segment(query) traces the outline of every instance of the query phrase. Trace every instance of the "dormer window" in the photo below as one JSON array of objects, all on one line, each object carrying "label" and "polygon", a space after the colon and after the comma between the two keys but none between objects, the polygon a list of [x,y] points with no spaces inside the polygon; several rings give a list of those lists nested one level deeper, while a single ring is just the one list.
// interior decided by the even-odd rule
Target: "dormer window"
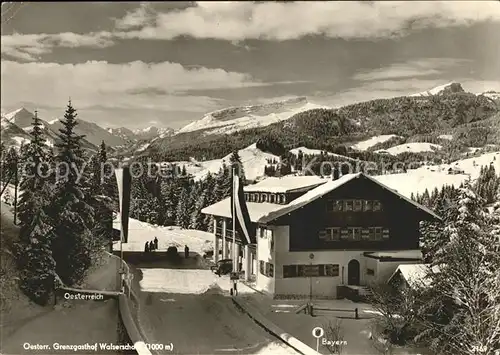
[{"label": "dormer window", "polygon": [[275,203],[275,197],[277,197],[273,194],[270,194],[270,201],[268,202],[273,203]]},{"label": "dormer window", "polygon": [[267,196],[268,198],[267,194],[263,194],[261,195],[262,201],[263,202],[267,202]]},{"label": "dormer window", "polygon": [[255,202],[259,202],[258,195],[259,194],[255,193],[253,195],[253,201]]},{"label": "dormer window", "polygon": [[281,204],[285,204],[285,196],[284,194],[280,194],[279,197],[279,203]]}]

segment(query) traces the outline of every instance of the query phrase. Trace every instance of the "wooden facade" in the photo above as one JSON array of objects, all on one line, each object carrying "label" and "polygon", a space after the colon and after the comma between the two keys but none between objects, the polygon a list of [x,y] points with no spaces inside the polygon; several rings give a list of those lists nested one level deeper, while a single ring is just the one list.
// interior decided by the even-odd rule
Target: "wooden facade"
[{"label": "wooden facade", "polygon": [[[369,179],[362,177],[348,182],[320,198],[301,208],[272,222],[273,224],[290,226],[290,251],[339,250],[397,250],[418,249],[420,236],[419,227],[419,222],[431,218],[426,213],[394,193],[382,187]],[[340,233],[339,237],[325,238],[325,229],[329,233],[333,229]],[[334,205],[339,202],[349,207],[338,212]],[[375,232],[375,238],[370,237]]]}]

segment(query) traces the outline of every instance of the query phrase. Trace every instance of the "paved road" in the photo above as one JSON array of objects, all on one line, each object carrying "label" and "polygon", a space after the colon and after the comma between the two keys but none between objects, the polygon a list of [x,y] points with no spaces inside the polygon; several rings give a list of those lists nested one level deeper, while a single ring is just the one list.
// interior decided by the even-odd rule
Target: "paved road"
[{"label": "paved road", "polygon": [[[151,343],[164,344],[173,344],[173,353],[181,354],[269,354],[283,355],[298,354],[269,334],[245,314],[236,308],[227,292],[223,288],[229,284],[229,280],[215,278],[219,284],[213,284],[214,277],[209,270],[191,269],[186,269],[185,265],[180,269],[160,269],[157,261],[152,269],[143,268],[148,264],[136,265],[142,269],[135,278],[135,282],[140,281],[142,288],[139,296],[141,300],[140,313],[141,323]],[[168,284],[175,284],[173,290],[184,293],[163,292],[168,290]],[[164,281],[164,290],[158,281],[161,277]],[[157,351],[161,354],[172,353],[167,351]],[[186,292],[204,292],[198,294]],[[192,291],[187,291],[190,286]]]}]

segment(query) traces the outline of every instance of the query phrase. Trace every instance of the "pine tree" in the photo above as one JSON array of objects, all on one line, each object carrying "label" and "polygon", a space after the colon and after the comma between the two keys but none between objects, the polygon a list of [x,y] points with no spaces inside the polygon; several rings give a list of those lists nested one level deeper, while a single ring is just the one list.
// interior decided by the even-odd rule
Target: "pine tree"
[{"label": "pine tree", "polygon": [[190,216],[188,209],[189,195],[189,191],[187,187],[183,187],[179,200],[176,210],[176,225],[177,225],[183,228],[189,228]]},{"label": "pine tree", "polygon": [[191,215],[190,228],[193,229],[202,230],[206,231],[208,226],[207,225],[207,220],[204,214],[202,214],[201,210],[208,205],[207,202],[208,198],[207,197],[207,191],[203,191],[199,196],[195,204],[192,216]]},{"label": "pine tree", "polygon": [[237,150],[234,150],[231,155],[229,159],[230,163],[230,170],[232,175],[233,170],[234,168],[234,173],[238,176],[239,176],[243,184],[246,180],[245,174],[244,167],[238,152]]},{"label": "pine tree", "polygon": [[63,128],[59,130],[57,147],[58,153],[56,157],[57,169],[57,178],[55,188],[55,194],[51,208],[51,216],[55,225],[55,238],[53,244],[53,255],[56,262],[57,272],[63,282],[70,285],[80,281],[91,262],[91,252],[92,238],[90,229],[93,225],[93,208],[88,205],[86,196],[82,190],[82,182],[83,152],[81,146],[82,136],[76,135],[73,128],[77,125],[76,112],[69,101],[64,117],[61,121]]},{"label": "pine tree", "polygon": [[54,287],[54,282],[56,275],[56,263],[52,256],[51,245],[53,238],[53,227],[47,212],[52,196],[51,188],[47,180],[47,173],[48,167],[46,163],[42,137],[42,125],[36,111],[32,124],[32,139],[22,159],[25,164],[25,173],[21,180],[20,187],[21,196],[19,201],[18,210],[20,225],[19,241],[15,249],[16,258],[20,274],[20,287],[26,295],[38,304],[45,305],[48,301]]},{"label": "pine tree", "polygon": [[439,267],[439,272],[431,274],[433,299],[427,304],[439,307],[448,304],[447,316],[438,323],[428,324],[428,328],[434,333],[434,345],[444,354],[474,354],[480,349],[481,354],[493,354],[500,344],[500,314],[497,309],[500,302],[500,277],[498,273],[500,266],[500,243],[492,232],[491,221],[483,209],[484,201],[472,189],[468,182],[459,191],[456,199],[447,214],[442,238],[444,242],[440,250],[436,252],[433,263]]}]

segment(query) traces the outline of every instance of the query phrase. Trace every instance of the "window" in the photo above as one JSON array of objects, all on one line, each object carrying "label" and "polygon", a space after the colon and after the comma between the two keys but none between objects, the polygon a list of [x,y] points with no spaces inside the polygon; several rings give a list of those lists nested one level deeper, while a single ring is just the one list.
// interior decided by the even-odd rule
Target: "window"
[{"label": "window", "polygon": [[332,200],[334,201],[328,201],[327,204],[327,211],[330,212],[341,212],[342,210],[342,201],[336,200]]},{"label": "window", "polygon": [[245,200],[246,201],[248,202],[249,200],[249,194],[247,193],[244,194]]},{"label": "window", "polygon": [[329,264],[320,264],[318,265],[283,265],[283,278],[304,277],[339,277],[339,265]]},{"label": "window", "polygon": [[254,193],[253,196],[253,201],[255,202],[259,202],[258,196],[260,196],[256,193]]},{"label": "window", "polygon": [[287,278],[296,277],[298,276],[297,269],[297,265],[284,265],[283,268],[283,278]]},{"label": "window", "polygon": [[365,200],[364,203],[363,210],[366,211],[372,211],[373,207],[373,201],[367,200]]},{"label": "window", "polygon": [[358,227],[354,227],[356,228],[352,228],[352,232],[353,232],[352,238],[355,240],[361,240],[361,236],[362,232],[361,234],[362,229]]},{"label": "window", "polygon": [[271,233],[269,240],[269,248],[270,252],[273,252],[274,250],[274,238],[272,234]]},{"label": "window", "polygon": [[340,233],[340,228],[331,228],[331,239],[332,241],[336,241],[340,240],[340,236],[341,232]]},{"label": "window", "polygon": [[273,277],[274,271],[274,265],[270,263],[260,260],[259,263],[259,268],[260,274],[261,274],[267,277]]},{"label": "window", "polygon": [[261,194],[261,202],[267,202],[267,194]]},{"label": "window", "polygon": [[328,236],[328,231],[326,230],[320,230],[319,233],[319,239],[321,240],[325,240],[325,241],[329,239]]},{"label": "window", "polygon": [[344,201],[344,211],[353,211],[353,201],[351,200],[348,200]]},{"label": "window", "polygon": [[257,230],[257,234],[261,239],[265,237],[264,233],[264,229],[262,228],[258,228]]},{"label": "window", "polygon": [[366,274],[368,275],[372,275],[372,277],[375,273],[374,269],[371,269],[367,268],[366,270]]},{"label": "window", "polygon": [[388,239],[389,237],[389,229],[383,229],[382,234],[382,238],[384,239]]},{"label": "window", "polygon": [[334,277],[340,276],[339,275],[339,266],[338,264],[334,265],[335,264],[328,264],[330,265],[325,265],[325,276]]},{"label": "window", "polygon": [[373,211],[381,211],[382,207],[380,201],[373,201]]},{"label": "window", "polygon": [[272,194],[270,196],[270,201],[268,202],[272,203],[275,203],[275,196],[276,195]]},{"label": "window", "polygon": [[361,211],[362,211],[363,203],[363,201],[361,200],[355,200],[354,203],[354,211],[358,212]]},{"label": "window", "polygon": [[362,239],[369,239],[370,233],[370,229],[368,228],[363,228],[361,234],[362,232]]},{"label": "window", "polygon": [[265,261],[261,260],[259,262],[259,270],[260,274],[265,275]]},{"label": "window", "polygon": [[370,227],[370,232],[369,239],[372,240],[381,240],[382,238],[382,228],[380,227],[372,227],[371,229]]},{"label": "window", "polygon": [[285,196],[284,194],[280,194],[279,196],[280,200],[279,203],[281,204],[285,204],[286,202]]}]

